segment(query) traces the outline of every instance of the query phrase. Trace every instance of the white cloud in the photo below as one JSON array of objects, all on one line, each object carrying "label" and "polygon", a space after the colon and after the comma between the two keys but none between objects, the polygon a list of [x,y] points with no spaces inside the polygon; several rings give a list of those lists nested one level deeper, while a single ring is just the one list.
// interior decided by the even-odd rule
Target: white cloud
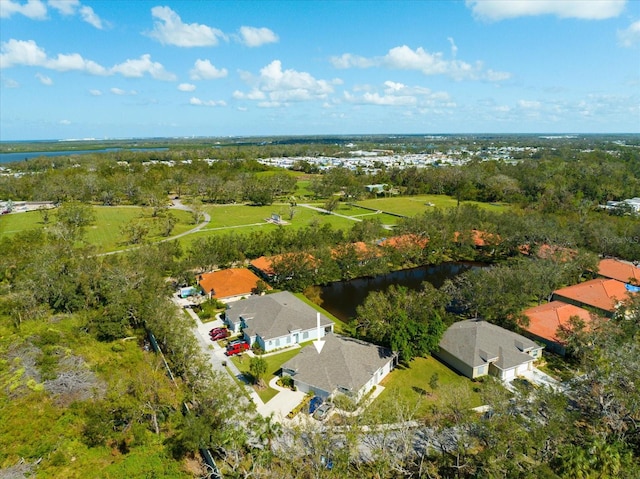
[{"label": "white cloud", "polygon": [[87,6],[83,6],[80,10],[80,14],[83,20],[93,26],[98,29],[103,29],[103,25],[102,21],[98,15],[94,12],[92,8]]},{"label": "white cloud", "polygon": [[189,102],[191,105],[198,106],[222,107],[226,106],[226,102],[222,100],[215,101],[213,100],[200,100],[202,99],[196,97],[192,97]]},{"label": "white cloud", "polygon": [[626,29],[618,31],[618,39],[621,46],[629,48],[634,46],[640,44],[640,20],[633,23]]},{"label": "white cloud", "polygon": [[8,68],[16,65],[35,66],[43,66],[47,59],[46,53],[33,40],[25,41],[11,39],[1,44],[0,49],[0,68]]},{"label": "white cloud", "polygon": [[40,0],[28,0],[25,4],[15,0],[0,0],[0,18],[8,18],[15,14],[20,14],[34,20],[43,20],[47,18],[47,9],[44,3]]},{"label": "white cloud", "polygon": [[101,90],[96,89],[92,89],[88,91],[93,96],[101,96],[103,94]]},{"label": "white cloud", "polygon": [[451,53],[453,58],[455,58],[457,54],[458,48],[455,43],[454,39],[452,37],[448,37],[447,39],[449,42],[451,46]]},{"label": "white cloud", "polygon": [[344,92],[344,100],[350,103],[365,105],[392,106],[417,107],[425,111],[437,107],[451,107],[456,105],[451,102],[450,95],[445,92],[433,92],[428,88],[420,86],[409,86],[402,83],[391,81],[385,81],[382,95],[374,87],[369,85],[362,85],[352,90],[355,92],[364,92],[361,94],[356,94],[348,92]]},{"label": "white cloud", "polygon": [[175,75],[165,70],[162,64],[152,61],[149,54],[145,54],[137,59],[129,59],[122,63],[114,66],[111,70],[113,72],[119,73],[126,77],[143,77],[146,72],[155,79],[169,81],[173,81],[177,78]]},{"label": "white cloud", "polygon": [[40,73],[36,73],[35,77],[44,85],[45,85],[49,86],[53,84],[53,80],[49,77]]},{"label": "white cloud", "polygon": [[267,28],[259,28],[246,26],[242,26],[239,31],[242,43],[249,47],[257,47],[269,43],[276,43],[279,39],[277,35],[271,30]]},{"label": "white cloud", "polygon": [[72,124],[72,122],[71,121],[67,119],[62,119],[64,120],[60,120],[59,123],[61,125],[67,126]]},{"label": "white cloud", "polygon": [[218,44],[219,39],[227,39],[222,31],[205,25],[195,23],[187,24],[183,23],[179,15],[169,7],[156,6],[151,9],[152,16],[156,19],[153,30],[147,34],[163,44],[173,45],[183,47],[213,46]]},{"label": "white cloud", "polygon": [[190,70],[190,78],[193,80],[199,80],[216,79],[225,77],[229,74],[226,68],[219,69],[217,68],[208,60],[197,59],[194,65],[194,68]]},{"label": "white cloud", "polygon": [[48,5],[56,10],[62,15],[69,16],[79,14],[82,20],[98,29],[103,29],[104,27],[102,19],[96,14],[92,8],[81,4],[79,0],[48,0]]},{"label": "white cloud", "polygon": [[471,9],[475,17],[485,20],[496,21],[524,16],[555,15],[561,18],[571,18],[599,20],[616,17],[622,13],[627,0],[496,0],[466,0],[466,6]]},{"label": "white cloud", "polygon": [[[385,56],[368,58],[353,55],[348,53],[331,59],[332,64],[337,68],[367,68],[375,66],[382,66],[392,69],[421,71],[424,75],[447,75],[457,80],[467,79],[476,80],[499,81],[509,79],[512,75],[507,72],[498,72],[491,70],[485,71],[482,62],[477,62],[473,65],[463,61],[454,59],[446,60],[441,52],[431,53],[420,47],[414,50],[406,45],[391,48]],[[452,46],[452,54],[457,54],[457,48],[451,39],[449,39]]]},{"label": "white cloud", "polygon": [[182,83],[178,85],[177,89],[184,92],[191,92],[195,90],[196,88],[196,86],[192,84],[186,83]]},{"label": "white cloud", "polygon": [[234,91],[232,96],[237,99],[261,100],[264,100],[266,97],[265,93],[259,90],[255,89],[247,93],[242,92],[238,90]]},{"label": "white cloud", "polygon": [[281,61],[276,59],[260,70],[260,74],[255,77],[247,72],[240,72],[240,78],[253,87],[248,93],[237,91],[233,93],[233,98],[257,101],[260,108],[273,108],[282,106],[292,102],[298,102],[316,100],[325,100],[334,90],[334,85],[341,84],[341,80],[336,79],[329,81],[316,79],[311,74],[290,69],[283,70]]},{"label": "white cloud", "polygon": [[3,81],[3,86],[6,88],[19,88],[20,84],[15,80],[11,79],[7,79]]},{"label": "white cloud", "polygon": [[93,61],[85,59],[78,53],[74,53],[72,54],[58,54],[57,58],[48,59],[43,65],[44,67],[59,71],[84,71],[93,75],[105,75],[109,74],[107,69]]},{"label": "white cloud", "polygon": [[235,99],[244,99],[258,101],[258,106],[264,108],[271,108],[284,106],[291,102],[296,102],[316,100],[325,100],[329,94],[334,92],[334,85],[341,83],[337,78],[330,81],[317,79],[307,72],[301,72],[291,69],[283,70],[280,60],[275,60],[261,69],[257,77],[247,72],[240,72],[241,79],[253,87],[247,94],[236,90],[233,95]]},{"label": "white cloud", "polygon": [[115,95],[122,96],[130,95],[131,96],[137,95],[138,92],[136,90],[132,90],[128,91],[115,87],[114,87],[110,89],[110,92]]},{"label": "white cloud", "polygon": [[165,70],[162,64],[152,61],[149,54],[145,54],[137,59],[129,59],[108,69],[94,61],[85,59],[79,53],[59,54],[54,58],[48,57],[45,51],[32,40],[25,41],[12,39],[0,45],[0,69],[18,66],[37,66],[58,71],[82,71],[92,75],[103,76],[111,75],[118,73],[126,77],[134,77],[138,78],[148,74],[155,79],[159,80],[172,81],[176,80],[176,76]]},{"label": "white cloud", "polygon": [[519,100],[517,103],[519,107],[523,109],[536,110],[540,109],[542,106],[541,102],[533,100]]},{"label": "white cloud", "polygon": [[282,70],[282,65],[280,60],[274,60],[268,65],[264,67],[260,70],[259,84],[261,90],[273,94],[279,94],[284,92],[306,92],[309,97],[324,97],[329,93],[333,92],[333,88],[329,82],[325,80],[316,80],[313,76],[306,72],[299,72],[292,69]]},{"label": "white cloud", "polygon": [[60,14],[68,16],[75,14],[77,9],[80,5],[80,0],[48,0],[48,5],[53,8],[57,10]]},{"label": "white cloud", "polygon": [[368,68],[376,65],[376,60],[370,59],[360,56],[345,53],[339,57],[331,57],[330,61],[334,67],[339,69],[356,68]]}]

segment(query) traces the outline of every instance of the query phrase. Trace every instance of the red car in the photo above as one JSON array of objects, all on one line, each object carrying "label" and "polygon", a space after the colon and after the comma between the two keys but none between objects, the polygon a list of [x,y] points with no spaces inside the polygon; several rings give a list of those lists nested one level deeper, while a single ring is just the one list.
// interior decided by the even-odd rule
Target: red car
[{"label": "red car", "polygon": [[210,336],[211,340],[216,341],[228,337],[230,334],[228,330],[224,328],[216,328],[210,331]]},{"label": "red car", "polygon": [[235,342],[231,343],[227,346],[227,350],[225,351],[225,355],[230,356],[234,355],[239,354],[249,349],[249,345],[247,342],[241,341],[243,342]]}]

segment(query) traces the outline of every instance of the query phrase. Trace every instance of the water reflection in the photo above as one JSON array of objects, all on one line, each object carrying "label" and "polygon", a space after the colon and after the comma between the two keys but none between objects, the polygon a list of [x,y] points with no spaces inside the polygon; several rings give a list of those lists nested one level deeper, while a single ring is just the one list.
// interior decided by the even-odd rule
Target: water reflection
[{"label": "water reflection", "polygon": [[472,268],[486,267],[484,264],[468,262],[448,262],[433,266],[425,266],[409,269],[396,271],[386,274],[373,277],[336,282],[320,287],[321,306],[338,318],[343,321],[347,321],[355,316],[357,306],[363,303],[368,294],[373,291],[385,291],[393,284],[406,287],[415,290],[419,289],[424,281],[427,281],[437,288],[441,287],[447,279],[451,279]]}]

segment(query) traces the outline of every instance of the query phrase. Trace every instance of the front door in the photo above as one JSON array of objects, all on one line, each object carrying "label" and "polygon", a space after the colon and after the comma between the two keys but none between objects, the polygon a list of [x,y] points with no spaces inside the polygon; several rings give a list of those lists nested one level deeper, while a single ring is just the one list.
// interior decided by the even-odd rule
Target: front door
[{"label": "front door", "polygon": [[299,333],[295,333],[294,332],[293,337],[294,344],[298,344],[299,342]]}]

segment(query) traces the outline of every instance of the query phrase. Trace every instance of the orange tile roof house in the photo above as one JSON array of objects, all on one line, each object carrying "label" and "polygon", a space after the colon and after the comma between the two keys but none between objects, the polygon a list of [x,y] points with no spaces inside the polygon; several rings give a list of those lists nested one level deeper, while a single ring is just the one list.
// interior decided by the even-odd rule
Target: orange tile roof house
[{"label": "orange tile roof house", "polygon": [[592,322],[592,314],[588,311],[572,304],[568,304],[560,301],[552,301],[529,309],[522,312],[529,320],[529,325],[524,328],[528,334],[536,340],[543,342],[548,350],[564,356],[566,352],[566,345],[564,341],[558,337],[559,330],[563,328],[571,329],[571,318],[576,317],[583,321],[587,327]]},{"label": "orange tile roof house", "polygon": [[607,317],[611,317],[619,304],[629,298],[629,293],[624,283],[613,279],[608,279],[598,278],[554,291],[552,298],[554,300],[558,300],[579,306],[587,306],[592,307],[600,311]]},{"label": "orange tile roof house", "polygon": [[637,267],[630,263],[614,259],[604,259],[599,262],[599,267],[598,274],[605,277],[632,284],[640,285],[640,268]]},{"label": "orange tile roof house", "polygon": [[424,248],[428,244],[429,240],[416,234],[407,234],[386,238],[380,241],[378,245],[382,247],[389,247],[399,249],[409,248],[413,247],[417,247]]},{"label": "orange tile roof house", "polygon": [[[268,279],[272,279],[275,275],[275,271],[273,269],[273,264],[286,258],[290,256],[293,256],[297,253],[285,253],[280,255],[270,256],[262,256],[258,258],[251,261],[250,264],[256,271],[263,275]],[[306,253],[305,259],[313,264],[317,260],[311,255]]]},{"label": "orange tile roof house", "polygon": [[260,278],[246,268],[233,268],[202,274],[198,276],[199,284],[205,294],[212,298],[225,302],[234,301],[251,295],[257,286],[258,282]]}]

